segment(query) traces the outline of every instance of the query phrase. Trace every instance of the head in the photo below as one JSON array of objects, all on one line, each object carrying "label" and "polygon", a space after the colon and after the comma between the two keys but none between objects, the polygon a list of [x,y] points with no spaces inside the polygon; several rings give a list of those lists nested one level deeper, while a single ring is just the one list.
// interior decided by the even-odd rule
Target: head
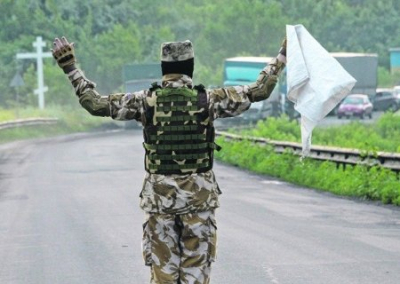
[{"label": "head", "polygon": [[188,40],[181,42],[166,42],[161,45],[161,66],[163,75],[170,74],[184,74],[192,78],[193,77],[194,63],[194,52],[192,43]]}]

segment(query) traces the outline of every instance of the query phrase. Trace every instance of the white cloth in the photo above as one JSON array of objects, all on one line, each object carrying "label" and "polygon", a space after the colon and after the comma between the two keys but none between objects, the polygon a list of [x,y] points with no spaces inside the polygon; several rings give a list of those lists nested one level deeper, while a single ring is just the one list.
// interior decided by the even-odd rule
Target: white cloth
[{"label": "white cloth", "polygon": [[295,103],[294,107],[301,115],[301,131],[303,152],[303,156],[308,155],[311,147],[312,130],[344,97],[348,95],[357,81],[316,41],[303,25],[286,25],[287,43],[287,95],[288,99]]}]

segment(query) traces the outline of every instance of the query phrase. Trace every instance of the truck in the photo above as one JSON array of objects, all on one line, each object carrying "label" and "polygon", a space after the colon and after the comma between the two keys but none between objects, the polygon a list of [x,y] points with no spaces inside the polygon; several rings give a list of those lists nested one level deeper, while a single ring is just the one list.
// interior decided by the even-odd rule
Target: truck
[{"label": "truck", "polygon": [[[350,75],[354,77],[357,81],[355,85],[351,91],[351,94],[363,94],[368,95],[370,101],[374,102],[376,94],[377,88],[378,55],[371,53],[364,53],[342,52],[331,52],[330,54],[335,58]],[[338,104],[328,115],[335,115],[340,104]]]},{"label": "truck", "polygon": [[156,82],[160,84],[160,80],[162,76],[160,63],[143,63],[139,64],[127,64],[123,66],[123,76],[124,88],[126,93],[133,92],[148,89],[153,82]]},{"label": "truck", "polygon": [[334,53],[330,53],[342,66],[348,73],[354,77],[357,81],[354,87],[351,92],[353,94],[364,94],[368,95],[372,100],[376,94],[377,84],[378,54],[361,53],[339,52]]},{"label": "truck", "polygon": [[[256,81],[261,71],[272,59],[272,57],[234,57],[230,58],[226,58],[224,62],[224,79],[223,86],[225,87],[241,85],[247,85]],[[285,86],[278,84],[268,99],[260,102],[252,103],[249,109],[241,115],[232,118],[224,119],[226,123],[234,125],[243,124],[253,124],[260,120],[273,116],[279,116],[282,112],[284,104],[284,96],[282,91],[286,90]]]}]

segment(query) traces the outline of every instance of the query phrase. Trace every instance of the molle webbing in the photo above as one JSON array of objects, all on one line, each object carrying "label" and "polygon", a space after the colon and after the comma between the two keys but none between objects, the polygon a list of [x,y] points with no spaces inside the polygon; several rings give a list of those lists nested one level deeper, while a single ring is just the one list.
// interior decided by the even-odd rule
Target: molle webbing
[{"label": "molle webbing", "polygon": [[190,144],[166,144],[168,145],[160,144],[150,144],[144,143],[143,145],[146,150],[160,150],[164,151],[177,150],[199,150],[211,148],[212,149],[216,149],[218,148],[214,146],[213,147],[214,143],[210,143]]},{"label": "molle webbing", "polygon": [[207,162],[201,163],[173,164],[151,164],[147,167],[151,170],[154,170],[158,172],[161,172],[161,170],[166,170],[164,171],[169,172],[172,170],[192,170],[198,168],[205,168],[210,166],[210,164],[208,160]]},{"label": "molle webbing", "polygon": [[190,89],[186,87],[181,87],[183,88],[160,88],[156,90],[157,97],[159,98],[161,97],[168,98],[168,101],[173,101],[170,99],[172,99],[176,96],[182,96],[190,98],[196,98],[197,100],[197,90],[193,89]]},{"label": "molle webbing", "polygon": [[177,122],[177,121],[181,122],[186,121],[190,121],[197,120],[197,116],[195,115],[180,115],[182,116],[170,117],[156,117],[156,121],[159,122]]},{"label": "molle webbing", "polygon": [[155,160],[165,160],[178,159],[176,160],[185,159],[205,159],[208,157],[206,153],[200,153],[198,154],[185,154],[181,155],[177,154],[173,155],[164,155],[150,154],[149,157],[150,159]]},{"label": "molle webbing", "polygon": [[182,135],[178,134],[175,134],[171,135],[150,135],[150,141],[154,142],[161,141],[178,141],[197,140],[204,140],[206,139],[206,135],[204,134],[184,134]]},{"label": "molle webbing", "polygon": [[175,126],[171,125],[173,126],[161,126],[159,127],[159,131],[196,131],[198,127],[197,125],[183,125]]},{"label": "molle webbing", "polygon": [[199,110],[197,106],[159,106],[157,107],[158,111],[166,112],[175,111],[195,111]]},{"label": "molle webbing", "polygon": [[213,150],[217,148],[214,142],[214,129],[209,121],[208,108],[205,90],[203,88],[191,89],[187,87],[177,88],[159,88],[152,89],[151,96],[156,96],[156,100],[154,106],[148,109],[152,116],[148,117],[144,130],[145,141],[143,145],[146,151],[145,164],[146,170],[151,173],[162,174],[188,174],[208,171],[212,168]]},{"label": "molle webbing", "polygon": [[176,96],[172,96],[170,97],[158,97],[157,101],[160,103],[165,102],[171,102],[171,100],[176,102],[189,101],[196,102],[197,100],[197,98],[196,97],[192,97]]}]

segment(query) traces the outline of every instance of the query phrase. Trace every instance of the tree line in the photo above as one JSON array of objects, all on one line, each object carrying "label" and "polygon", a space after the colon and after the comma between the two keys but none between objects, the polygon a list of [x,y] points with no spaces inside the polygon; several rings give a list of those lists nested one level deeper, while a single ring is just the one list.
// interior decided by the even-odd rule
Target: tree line
[{"label": "tree line", "polygon": [[[228,57],[245,55],[260,56],[275,56],[285,33],[285,24],[303,24],[328,51],[379,53],[379,67],[386,71],[389,67],[389,47],[400,47],[400,26],[398,22],[400,11],[400,1],[392,0],[241,0],[194,0],[190,1],[178,0],[153,1],[147,0],[94,0],[90,1],[70,0],[1,0],[0,5],[0,65],[0,107],[12,107],[15,103],[16,89],[9,86],[13,76],[18,72],[22,75],[25,83],[19,90],[21,103],[36,105],[36,98],[32,93],[36,87],[35,60],[15,60],[16,52],[33,52],[32,42],[41,35],[47,44],[46,51],[50,51],[52,40],[56,37],[65,35],[71,41],[75,42],[77,59],[88,78],[98,83],[98,90],[104,94],[122,90],[122,65],[129,63],[140,63],[159,62],[160,44],[165,41],[170,41],[190,39],[194,43],[195,53],[195,68],[194,81],[206,85],[220,85],[222,81],[222,72],[223,60]],[[50,88],[46,95],[46,102],[57,104],[72,104],[76,102],[72,94],[72,89],[65,76],[52,59],[45,59],[45,84]]]}]

